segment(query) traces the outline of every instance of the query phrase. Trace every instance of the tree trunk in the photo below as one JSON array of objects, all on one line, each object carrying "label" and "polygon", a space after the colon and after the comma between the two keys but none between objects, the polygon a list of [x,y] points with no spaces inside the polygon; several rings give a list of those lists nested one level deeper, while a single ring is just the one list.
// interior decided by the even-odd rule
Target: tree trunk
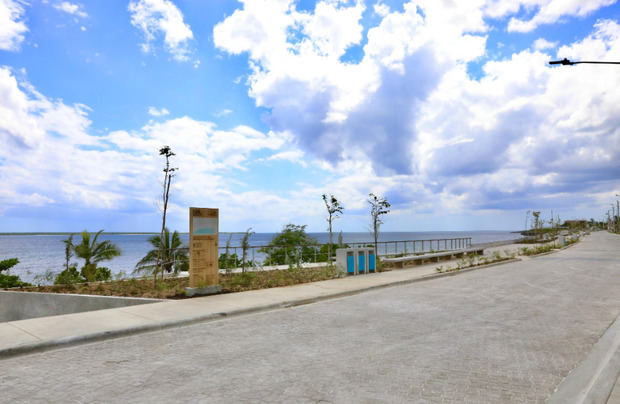
[{"label": "tree trunk", "polygon": [[331,265],[331,258],[332,238],[332,216],[330,213],[329,218],[329,237],[328,252],[327,263],[328,261],[328,266]]},{"label": "tree trunk", "polygon": [[162,280],[163,278],[163,270],[161,266],[162,252],[164,244],[163,240],[164,234],[165,224],[166,218],[167,202],[169,186],[169,159],[166,155],[166,165],[164,182],[163,199],[164,204],[163,209],[163,214],[162,225],[160,233],[160,243],[158,251],[155,269],[154,274],[154,288],[157,283],[157,277],[158,271],[162,270]]}]

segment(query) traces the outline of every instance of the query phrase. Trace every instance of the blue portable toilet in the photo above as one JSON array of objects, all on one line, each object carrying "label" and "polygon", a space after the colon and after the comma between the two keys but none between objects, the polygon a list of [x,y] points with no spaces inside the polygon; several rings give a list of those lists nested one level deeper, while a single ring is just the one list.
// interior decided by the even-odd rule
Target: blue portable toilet
[{"label": "blue portable toilet", "polygon": [[369,249],[368,252],[368,266],[369,272],[375,272],[376,266],[375,254],[374,249]]},{"label": "blue portable toilet", "polygon": [[350,274],[355,274],[355,259],[353,251],[347,251],[347,273]]},{"label": "blue portable toilet", "polygon": [[359,251],[358,252],[358,258],[359,256],[358,263],[358,273],[365,273],[366,271],[366,266],[365,251],[363,250]]}]

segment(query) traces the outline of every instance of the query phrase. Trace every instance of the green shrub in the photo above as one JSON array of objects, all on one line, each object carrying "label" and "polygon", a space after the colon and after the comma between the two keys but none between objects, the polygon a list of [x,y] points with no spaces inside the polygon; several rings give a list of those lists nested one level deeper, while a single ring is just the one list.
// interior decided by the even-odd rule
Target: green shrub
[{"label": "green shrub", "polygon": [[85,280],[80,274],[75,265],[73,265],[59,273],[55,278],[54,283],[55,285],[62,284],[71,284],[84,282]]},{"label": "green shrub", "polygon": [[16,258],[13,258],[0,261],[0,284],[0,288],[10,288],[17,287],[32,286],[31,284],[21,281],[18,275],[2,274],[1,272],[5,271],[9,271],[11,268],[19,263],[19,260]]},{"label": "green shrub", "polygon": [[305,232],[306,225],[301,225],[287,224],[282,231],[273,238],[267,247],[261,248],[259,252],[268,254],[265,260],[265,265],[281,265],[286,264],[290,265],[295,264],[297,265],[304,262],[312,262],[315,260],[317,241]]}]

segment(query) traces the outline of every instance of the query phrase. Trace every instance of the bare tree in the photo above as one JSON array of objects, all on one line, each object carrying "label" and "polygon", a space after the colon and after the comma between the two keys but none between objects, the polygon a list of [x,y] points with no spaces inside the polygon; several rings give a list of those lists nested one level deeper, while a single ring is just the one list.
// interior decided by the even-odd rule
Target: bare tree
[{"label": "bare tree", "polygon": [[534,218],[534,230],[536,239],[540,238],[539,237],[540,217],[540,211],[533,211],[532,214]]},{"label": "bare tree", "polygon": [[69,263],[74,253],[73,248],[74,248],[73,243],[73,234],[72,234],[66,239],[61,241],[65,244],[65,269],[68,274],[69,268]]},{"label": "bare tree", "polygon": [[247,252],[250,247],[249,241],[249,237],[255,233],[251,231],[252,229],[251,227],[246,230],[241,242],[242,252],[242,272],[245,272],[247,256]]},{"label": "bare tree", "polygon": [[531,210],[527,210],[526,213],[525,218],[525,222],[524,231],[527,232],[528,230],[529,214],[530,216]]},{"label": "bare tree", "polygon": [[380,227],[383,223],[379,216],[389,213],[390,204],[385,197],[379,197],[370,192],[368,202],[371,207],[371,222],[374,238],[375,254],[378,254],[378,238]]},{"label": "bare tree", "polygon": [[165,168],[162,170],[165,174],[164,178],[162,200],[163,198],[163,210],[162,225],[160,235],[160,243],[154,273],[154,285],[156,285],[158,271],[161,271],[162,280],[163,282],[164,272],[161,266],[161,257],[163,256],[164,242],[164,234],[166,223],[166,217],[171,181],[174,176],[173,172],[179,169],[170,167],[170,158],[175,155],[169,146],[164,146],[159,149],[159,155],[165,157],[166,161]]},{"label": "bare tree", "polygon": [[332,239],[332,225],[333,221],[341,215],[343,211],[344,207],[340,203],[335,197],[334,195],[330,194],[329,197],[325,194],[322,195],[328,214],[328,219],[327,217],[329,234],[328,255],[327,260],[330,265],[332,253],[331,252],[333,242]]}]

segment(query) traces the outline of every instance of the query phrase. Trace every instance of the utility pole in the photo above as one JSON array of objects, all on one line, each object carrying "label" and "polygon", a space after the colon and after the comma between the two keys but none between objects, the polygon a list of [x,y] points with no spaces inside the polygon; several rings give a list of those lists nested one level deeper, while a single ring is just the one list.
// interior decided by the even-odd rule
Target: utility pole
[{"label": "utility pole", "polygon": [[[618,215],[620,216],[620,205],[620,200],[617,199],[616,204],[616,211]],[[620,233],[620,218],[618,216],[618,218],[616,226],[616,232],[619,233]],[[616,197],[620,197],[620,194],[615,194]]]}]

